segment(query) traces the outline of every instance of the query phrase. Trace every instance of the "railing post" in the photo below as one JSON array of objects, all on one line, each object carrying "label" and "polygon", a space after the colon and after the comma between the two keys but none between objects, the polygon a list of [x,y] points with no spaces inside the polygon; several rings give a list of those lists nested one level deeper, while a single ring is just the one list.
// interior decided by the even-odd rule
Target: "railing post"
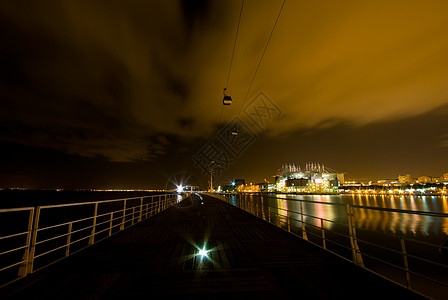
[{"label": "railing post", "polygon": [[326,249],[326,243],[325,232],[324,225],[324,221],[321,217],[320,222],[321,220],[321,228],[322,240],[323,248]]},{"label": "railing post", "polygon": [[359,247],[357,241],[356,234],[356,230],[353,218],[352,211],[350,204],[346,205],[347,210],[348,224],[350,240],[352,252],[352,256],[353,262],[356,266],[364,267],[363,261]]},{"label": "railing post", "polygon": [[162,195],[159,195],[159,200],[157,204],[158,209],[157,212],[158,214],[161,210],[161,207]]},{"label": "railing post", "polygon": [[148,218],[149,210],[149,203],[147,203],[146,206],[146,220]]},{"label": "railing post", "polygon": [[135,207],[133,207],[132,210],[132,223],[130,224],[134,225],[135,215]]},{"label": "railing post", "polygon": [[125,226],[126,209],[127,200],[126,198],[124,201],[123,215],[122,219],[122,223],[120,227],[120,230],[124,230]]},{"label": "railing post", "polygon": [[304,203],[300,202],[300,209],[302,229],[302,237],[304,240],[308,240],[308,239],[305,226],[303,212],[303,204]]},{"label": "railing post", "polygon": [[268,204],[268,222],[271,223],[271,208]]},{"label": "railing post", "polygon": [[67,237],[66,248],[65,254],[66,258],[68,255],[69,257],[70,251],[71,235],[73,222],[70,222],[68,228],[68,233]]},{"label": "railing post", "polygon": [[33,224],[34,212],[35,214],[34,208],[30,210],[29,215],[28,228],[26,240],[26,246],[22,260],[24,260],[23,261],[19,269],[18,276],[21,277],[25,277],[27,274],[27,266],[29,262],[31,238],[33,230]]},{"label": "railing post", "polygon": [[261,204],[261,218],[264,220],[266,220],[266,213],[265,215],[264,207],[263,196],[260,196]]},{"label": "railing post", "polygon": [[139,223],[142,219],[142,215],[143,211],[142,212],[143,208],[143,197],[141,197],[140,202],[140,212],[138,220]]},{"label": "railing post", "polygon": [[404,268],[406,272],[406,284],[408,289],[410,290],[411,288],[411,282],[409,266],[407,257],[407,253],[405,245],[405,241],[403,236],[400,236],[400,241],[402,253],[403,258]]},{"label": "railing post", "polygon": [[26,273],[29,274],[33,272],[34,260],[35,253],[37,240],[37,236],[39,223],[40,213],[41,207],[37,207],[34,219],[33,231],[30,252],[28,260],[28,264]]},{"label": "railing post", "polygon": [[150,215],[152,216],[154,215],[155,207],[154,197],[152,197],[151,202],[151,211]]},{"label": "railing post", "polygon": [[93,224],[91,232],[91,237],[90,235],[89,243],[87,244],[91,245],[94,244],[95,236],[96,225],[98,209],[98,202],[95,203],[94,213]]},{"label": "railing post", "polygon": [[113,222],[113,218],[114,212],[111,212],[110,216],[110,220],[109,224],[110,222],[109,231],[109,236],[113,235],[112,234]]}]

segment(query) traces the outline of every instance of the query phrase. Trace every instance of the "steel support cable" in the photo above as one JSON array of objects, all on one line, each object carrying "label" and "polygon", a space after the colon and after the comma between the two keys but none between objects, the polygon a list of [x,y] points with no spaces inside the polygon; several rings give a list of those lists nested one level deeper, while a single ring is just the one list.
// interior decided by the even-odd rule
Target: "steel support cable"
[{"label": "steel support cable", "polygon": [[272,37],[277,24],[284,6],[286,1],[287,0],[283,0],[282,6],[281,7],[279,11],[275,22],[264,49],[259,62],[256,69],[244,99],[239,111],[237,118],[238,119],[244,106],[256,77],[267,49]]},{"label": "steel support cable", "polygon": [[229,80],[231,72],[233,61],[235,51],[236,47],[236,43],[237,41],[240,24],[242,14],[244,5],[244,0],[242,0],[242,2],[239,17],[238,21],[237,28],[234,41],[233,49],[231,57],[230,65],[228,74],[225,87],[226,89],[228,86]]},{"label": "steel support cable", "polygon": [[[240,23],[241,19],[245,0],[242,0],[239,17],[238,19],[237,28],[235,36],[233,48],[231,58],[230,65],[226,82],[225,89],[223,90],[226,90],[228,86],[229,81],[232,67],[233,63],[234,55],[236,47],[237,40],[239,31]],[[222,117],[223,109],[224,106],[221,106],[221,110],[220,114],[219,123],[220,125]]]}]

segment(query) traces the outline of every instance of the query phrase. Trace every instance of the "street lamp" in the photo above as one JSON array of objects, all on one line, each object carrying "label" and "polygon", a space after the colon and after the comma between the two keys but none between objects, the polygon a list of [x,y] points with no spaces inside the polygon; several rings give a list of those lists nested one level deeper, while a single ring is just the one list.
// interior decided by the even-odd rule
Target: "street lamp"
[{"label": "street lamp", "polygon": [[215,168],[221,166],[214,161],[211,161],[210,164],[209,168],[210,174],[210,192],[213,192],[213,176],[214,170]]}]

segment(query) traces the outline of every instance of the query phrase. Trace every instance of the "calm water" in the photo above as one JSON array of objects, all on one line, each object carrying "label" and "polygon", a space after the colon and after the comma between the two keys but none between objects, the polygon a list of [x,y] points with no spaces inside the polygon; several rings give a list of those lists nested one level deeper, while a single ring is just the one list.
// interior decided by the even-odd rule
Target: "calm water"
[{"label": "calm water", "polygon": [[[362,207],[355,207],[353,213],[356,226],[365,229],[383,232],[410,237],[427,238],[437,243],[446,240],[448,233],[448,198],[437,196],[389,196],[383,195],[379,196],[371,195],[277,195],[278,199],[272,197],[268,197],[270,205],[278,208],[278,213],[282,215],[286,215],[286,210],[294,212],[300,212],[300,201],[293,200],[304,200],[303,205],[304,214],[310,215],[327,220],[335,221],[326,223],[326,228],[331,229],[333,223],[346,223],[347,219],[346,206],[341,204],[349,204]],[[305,217],[305,221],[320,226],[320,220],[315,218]],[[400,210],[407,212],[393,212],[376,210],[373,208],[382,208]],[[415,212],[422,212],[437,213],[427,215],[414,213]],[[305,202],[308,201],[320,202],[323,204],[317,203]]]}]

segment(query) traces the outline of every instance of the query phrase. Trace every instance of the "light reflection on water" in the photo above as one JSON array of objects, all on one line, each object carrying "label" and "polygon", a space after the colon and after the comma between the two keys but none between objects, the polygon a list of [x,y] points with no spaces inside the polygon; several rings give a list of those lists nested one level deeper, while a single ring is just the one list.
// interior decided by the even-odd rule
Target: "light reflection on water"
[{"label": "light reflection on water", "polygon": [[[426,277],[411,276],[412,288],[425,286],[424,293],[430,295],[434,294],[436,298],[446,297],[446,292],[438,286],[433,289],[431,284],[426,290],[427,277],[447,285],[448,279],[445,266],[447,261],[440,251],[439,245],[447,240],[448,230],[448,201],[446,197],[373,195],[239,195],[232,197],[233,204],[293,233],[349,260],[353,260],[353,246],[366,268],[384,276],[403,285],[407,284],[403,271],[403,254],[406,250],[406,260],[411,262],[408,266],[414,274],[422,274]],[[356,244],[351,240],[352,233],[347,225],[349,207],[351,210],[356,228]],[[378,210],[379,208],[399,210],[399,211]],[[302,208],[304,221],[301,216]],[[401,236],[407,237],[402,240]]]},{"label": "light reflection on water", "polygon": [[[350,204],[356,206],[364,206],[361,208],[353,208],[354,220],[357,227],[365,229],[384,232],[411,237],[426,238],[439,242],[445,240],[448,233],[448,216],[434,216],[408,213],[381,211],[363,207],[399,209],[397,210],[418,211],[448,214],[448,200],[446,196],[442,197],[438,196],[404,196],[382,195],[291,195],[279,194],[269,200],[270,206],[279,208],[275,212],[286,218],[289,210],[292,217],[296,220],[300,220],[300,201],[295,201],[292,199],[303,200],[303,213],[311,216],[305,216],[305,222],[310,223],[316,226],[321,226],[320,219],[329,220],[339,223],[347,223],[347,210],[346,205],[336,205],[339,204]],[[325,222],[325,228],[330,229],[335,223],[329,222]],[[319,203],[311,203],[306,201],[321,202]],[[297,224],[300,221],[292,221]]]}]

